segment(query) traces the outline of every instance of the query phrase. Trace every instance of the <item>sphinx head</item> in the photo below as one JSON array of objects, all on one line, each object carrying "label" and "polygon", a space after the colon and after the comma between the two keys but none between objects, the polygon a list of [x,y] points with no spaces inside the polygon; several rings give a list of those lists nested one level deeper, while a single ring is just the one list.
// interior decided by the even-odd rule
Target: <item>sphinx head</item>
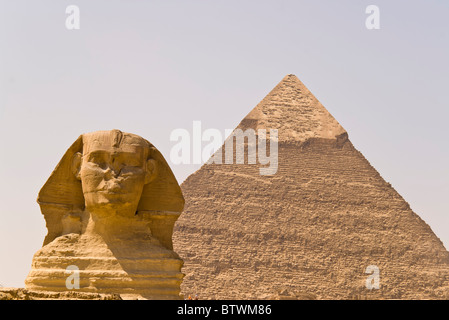
[{"label": "sphinx head", "polygon": [[[47,223],[48,234],[43,244],[49,243],[57,237],[68,232],[80,232],[78,227],[69,227],[76,225],[83,225],[83,220],[87,213],[96,219],[106,219],[119,216],[131,219],[145,219],[158,216],[160,212],[164,212],[164,218],[152,223],[165,223],[168,218],[167,212],[174,213],[171,224],[184,207],[184,199],[180,188],[170,168],[162,155],[151,143],[139,136],[117,130],[93,132],[81,135],[68,149],[40,191],[38,201]],[[164,236],[169,247],[169,232]],[[65,223],[65,221],[77,221],[81,223]],[[169,230],[156,226],[152,229]]]},{"label": "sphinx head", "polygon": [[137,210],[138,205],[145,185],[155,180],[157,173],[157,161],[150,156],[150,144],[145,140],[137,135],[125,133],[118,130],[100,131],[83,135],[83,150],[74,154],[72,161],[72,172],[76,179],[80,180],[86,208],[90,213],[103,214],[113,211],[119,214],[130,215],[134,214]]}]

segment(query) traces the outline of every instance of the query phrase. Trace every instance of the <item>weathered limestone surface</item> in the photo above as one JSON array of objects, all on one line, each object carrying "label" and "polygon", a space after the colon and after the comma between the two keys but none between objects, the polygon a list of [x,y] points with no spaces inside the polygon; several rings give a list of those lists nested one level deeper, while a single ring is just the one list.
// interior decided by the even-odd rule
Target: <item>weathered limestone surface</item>
[{"label": "weathered limestone surface", "polygon": [[[43,246],[33,257],[32,268],[25,282],[27,290],[35,292],[66,292],[72,290],[79,292],[101,294],[118,294],[125,299],[180,299],[180,285],[184,275],[180,272],[183,262],[172,249],[172,233],[174,224],[183,209],[184,201],[179,185],[164,158],[156,148],[143,138],[116,130],[84,134],[71,146],[39,193],[38,201],[47,224],[48,232]],[[79,289],[66,286],[66,279],[75,272],[66,270],[70,265],[79,268]]]},{"label": "weathered limestone surface", "polygon": [[119,294],[106,294],[92,293],[72,291],[60,292],[34,291],[21,288],[0,288],[0,300],[122,300]]},{"label": "weathered limestone surface", "polygon": [[[449,253],[428,225],[410,209],[408,204],[378,173],[348,139],[347,133],[295,76],[288,75],[243,119],[238,128],[279,129],[279,166],[276,175],[264,176],[259,175],[259,165],[239,164],[207,164],[188,178],[181,187],[186,199],[185,210],[176,223],[173,237],[175,249],[185,262],[183,270],[186,276],[181,287],[184,294],[198,294],[201,299],[260,299],[289,297],[327,299],[449,299]],[[380,289],[368,290],[365,285],[368,275],[364,272],[370,264],[380,268]],[[285,291],[292,294],[278,294]]]}]

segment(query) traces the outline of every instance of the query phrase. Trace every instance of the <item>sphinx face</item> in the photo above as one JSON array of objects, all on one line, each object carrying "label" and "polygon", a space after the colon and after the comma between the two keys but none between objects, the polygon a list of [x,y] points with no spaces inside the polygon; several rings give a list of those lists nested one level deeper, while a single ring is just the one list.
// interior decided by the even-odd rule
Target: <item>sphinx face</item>
[{"label": "sphinx face", "polygon": [[154,173],[154,160],[147,161],[148,147],[141,138],[133,135],[124,135],[118,130],[88,134],[83,137],[83,153],[79,161],[79,175],[85,200],[86,209],[92,213],[107,214],[112,211],[127,215],[133,215],[137,208],[144,186],[149,180],[149,176]]}]

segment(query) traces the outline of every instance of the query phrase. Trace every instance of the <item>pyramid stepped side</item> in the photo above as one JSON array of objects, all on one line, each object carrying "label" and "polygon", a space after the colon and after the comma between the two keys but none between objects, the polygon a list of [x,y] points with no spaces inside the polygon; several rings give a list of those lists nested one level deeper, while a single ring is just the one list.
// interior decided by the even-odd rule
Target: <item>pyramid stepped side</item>
[{"label": "pyramid stepped side", "polygon": [[[198,293],[201,297],[224,299],[260,299],[285,289],[294,292],[311,293],[322,299],[377,298],[445,298],[449,291],[449,254],[427,224],[420,219],[394,189],[384,181],[349,141],[341,149],[330,143],[313,144],[301,149],[294,145],[280,146],[280,165],[278,175],[270,178],[260,176],[253,165],[207,165],[186,180],[182,187],[187,203],[182,217],[177,224],[174,239],[176,250],[185,262],[183,270],[186,276],[181,287],[184,294]],[[367,290],[365,268],[374,264],[380,268],[381,290]]]},{"label": "pyramid stepped side", "polygon": [[[201,299],[264,299],[286,290],[292,294],[314,296],[320,299],[449,299],[449,253],[427,224],[412,211],[407,203],[378,173],[348,139],[344,130],[337,122],[325,121],[331,126],[324,126],[321,119],[309,124],[310,128],[326,127],[327,137],[321,133],[310,134],[309,138],[285,136],[281,139],[282,124],[279,119],[270,123],[279,127],[279,170],[274,176],[260,176],[258,165],[236,164],[223,165],[213,164],[205,165],[185,181],[181,186],[186,202],[185,209],[175,226],[173,237],[175,250],[185,262],[182,271],[186,276],[181,287],[183,295],[198,294]],[[273,93],[285,85],[287,76],[238,126],[256,128],[262,123],[254,114],[266,109]],[[380,289],[367,290],[365,269],[372,264],[380,269]],[[289,112],[278,106],[278,114]],[[285,109],[294,104],[285,104]]]}]

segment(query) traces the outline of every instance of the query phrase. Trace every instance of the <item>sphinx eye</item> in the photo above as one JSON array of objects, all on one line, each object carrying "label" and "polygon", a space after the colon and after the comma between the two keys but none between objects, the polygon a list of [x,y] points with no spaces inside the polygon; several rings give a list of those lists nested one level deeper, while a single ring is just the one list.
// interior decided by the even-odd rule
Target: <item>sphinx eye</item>
[{"label": "sphinx eye", "polygon": [[140,167],[141,165],[141,164],[138,160],[134,159],[133,160],[127,161],[123,163],[123,166],[134,167]]},{"label": "sphinx eye", "polygon": [[89,158],[89,162],[96,164],[100,166],[104,165],[105,164],[105,160],[103,155],[93,153],[95,154],[90,154]]},{"label": "sphinx eye", "polygon": [[121,155],[120,157],[119,155],[118,161],[120,161],[122,167],[137,167],[141,166],[141,162],[139,158],[135,157],[134,155],[130,156],[126,155]]}]

